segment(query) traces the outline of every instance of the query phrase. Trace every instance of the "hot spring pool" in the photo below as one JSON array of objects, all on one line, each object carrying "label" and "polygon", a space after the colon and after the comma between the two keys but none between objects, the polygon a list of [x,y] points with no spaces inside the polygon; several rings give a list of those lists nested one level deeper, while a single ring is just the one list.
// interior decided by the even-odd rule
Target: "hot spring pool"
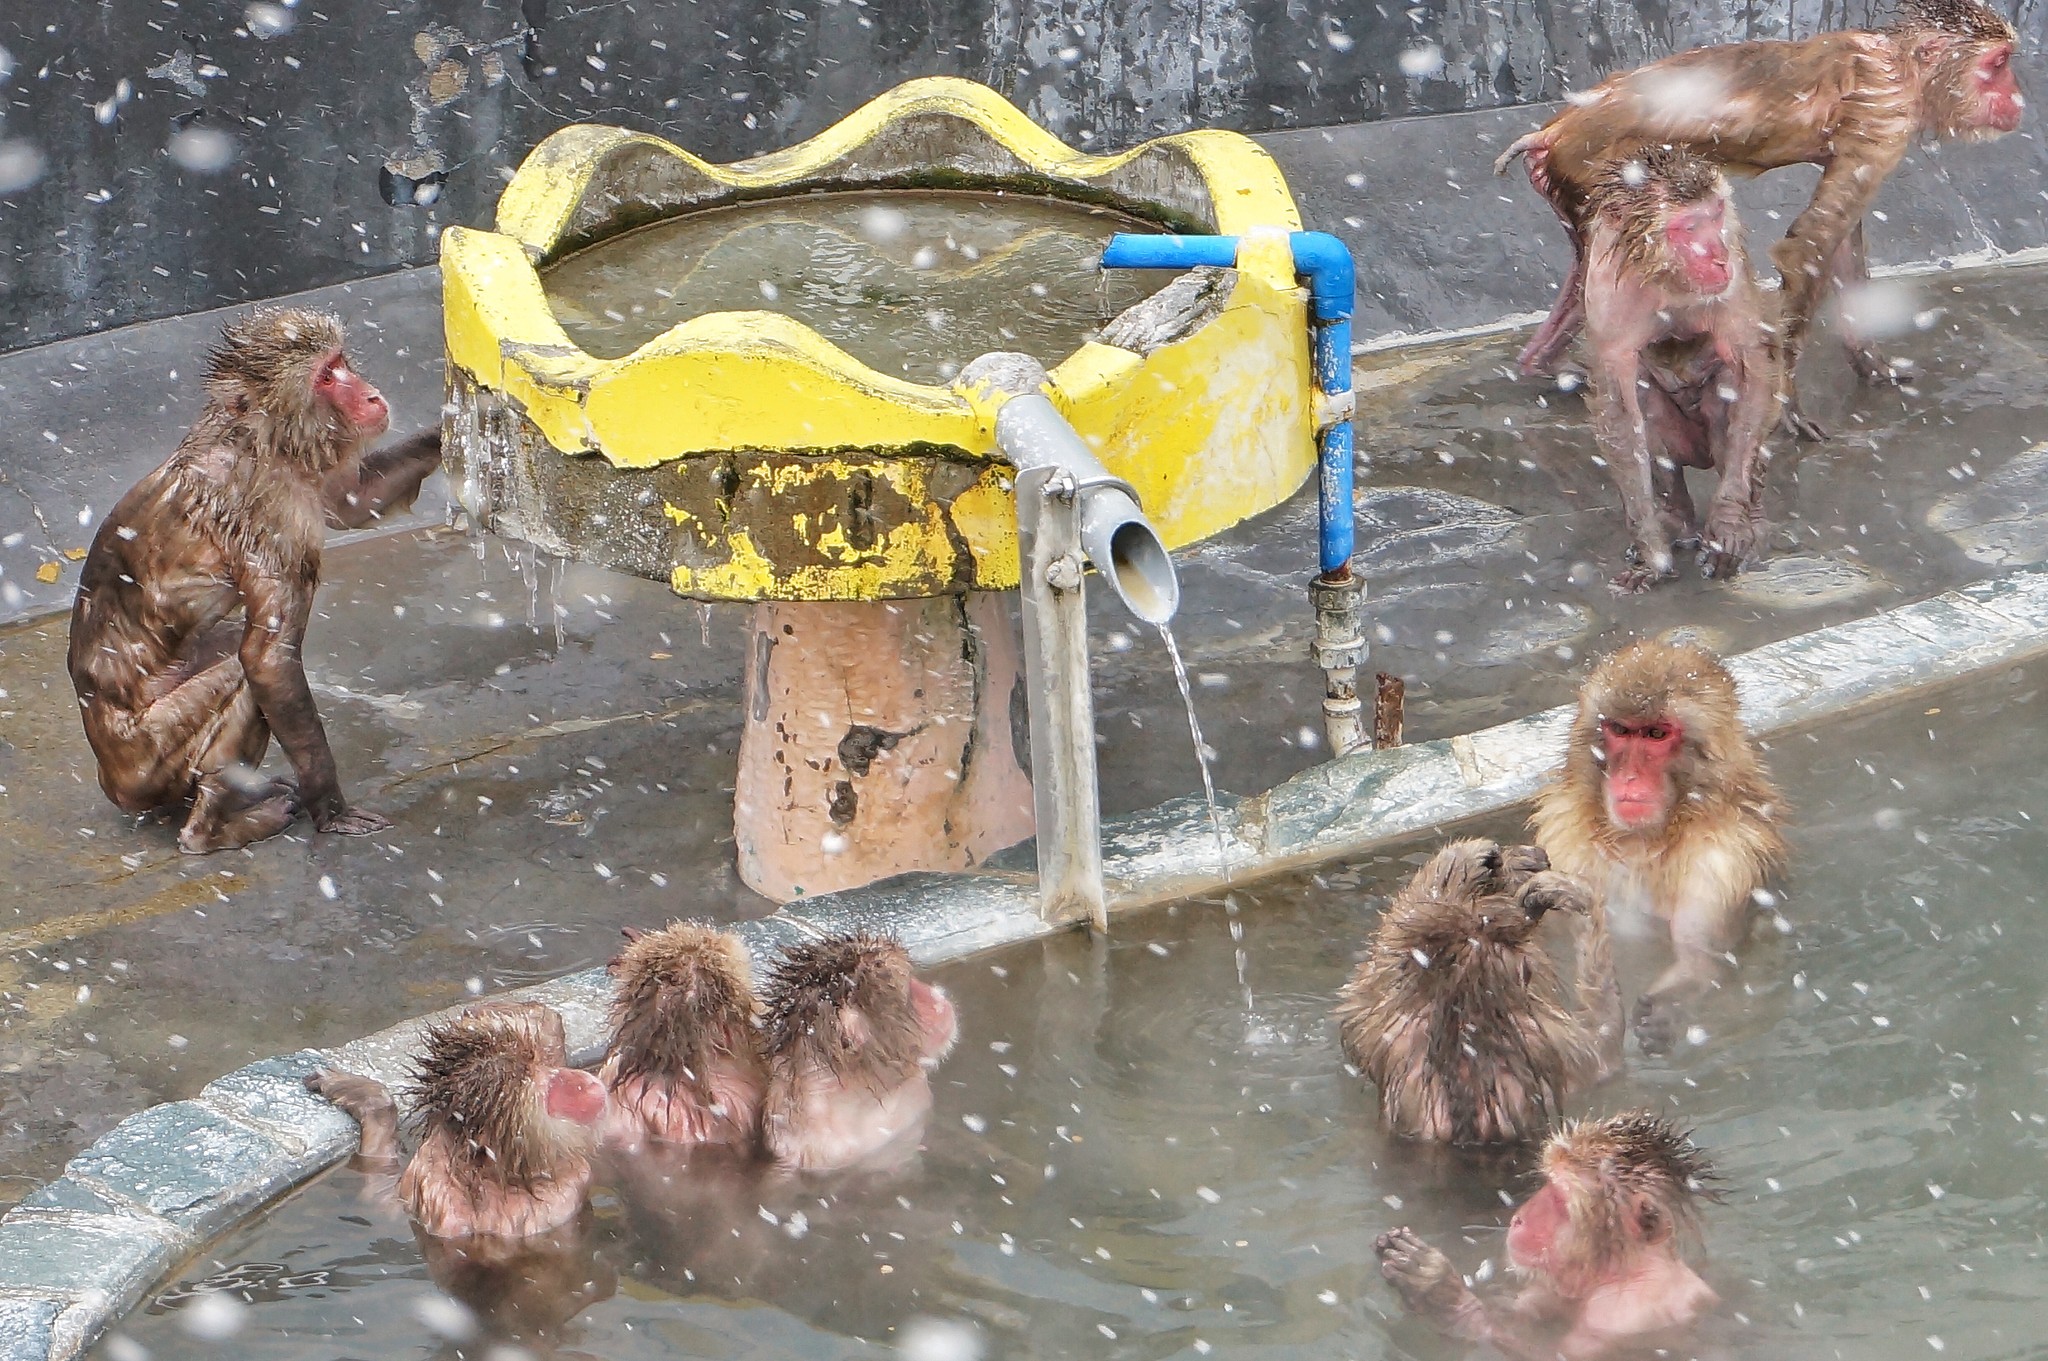
[{"label": "hot spring pool", "polygon": [[[1221,903],[1199,900],[1123,922],[1106,945],[1073,934],[938,970],[962,1006],[962,1041],[937,1080],[937,1109],[921,1164],[902,1175],[772,1183],[711,1166],[669,1183],[649,1164],[599,1196],[588,1227],[489,1280],[441,1275],[441,1285],[489,1313],[506,1276],[542,1282],[471,1341],[450,1340],[470,1316],[444,1303],[407,1225],[359,1201],[362,1176],[334,1171],[205,1252],[98,1349],[98,1357],[394,1358],[491,1356],[509,1334],[537,1354],[607,1358],[883,1356],[921,1318],[969,1324],[989,1357],[1453,1357],[1465,1350],[1404,1319],[1371,1260],[1374,1234],[1410,1222],[1471,1272],[1497,1272],[1507,1198],[1523,1189],[1527,1160],[1423,1152],[1380,1137],[1370,1094],[1343,1072],[1326,1013],[1384,894],[1424,853],[1420,848],[1238,892],[1257,1015],[1245,1015]],[[1735,985],[1701,1008],[1705,1042],[1656,1060],[1631,1052],[1629,1073],[1585,1102],[1587,1111],[1645,1105],[1672,1113],[1719,1163],[1730,1198],[1705,1212],[1706,1274],[1724,1303],[1685,1354],[1753,1358],[1991,1358],[2034,1354],[2042,1344],[2043,1162],[2048,1143],[2041,960],[2048,952],[2039,883],[2048,861],[2037,826],[2048,814],[2042,670],[2014,670],[1774,744],[1770,759],[1795,808],[1793,871],[1781,887],[1790,936],[1761,924]],[[1661,946],[1622,942],[1623,985],[1632,994],[1656,967]]]}]

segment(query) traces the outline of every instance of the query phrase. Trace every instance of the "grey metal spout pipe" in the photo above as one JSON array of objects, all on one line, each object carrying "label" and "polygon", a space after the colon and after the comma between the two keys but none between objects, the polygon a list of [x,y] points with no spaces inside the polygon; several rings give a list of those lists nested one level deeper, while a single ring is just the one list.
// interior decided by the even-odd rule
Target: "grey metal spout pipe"
[{"label": "grey metal spout pipe", "polygon": [[1156,626],[1170,622],[1179,604],[1177,573],[1161,539],[1142,511],[1133,487],[1104,468],[1085,442],[1045,396],[1036,392],[1013,397],[997,412],[996,445],[1021,475],[1037,469],[1058,469],[1066,475],[1067,483],[1057,494],[1073,499],[1080,545],[1086,557],[1134,616]]},{"label": "grey metal spout pipe", "polygon": [[1107,927],[1107,900],[1102,871],[1099,793],[1085,601],[1085,568],[1090,563],[1136,618],[1164,627],[1180,603],[1177,573],[1157,532],[1146,518],[1133,488],[1109,472],[1043,393],[1044,368],[1026,356],[1000,353],[982,356],[961,371],[959,386],[1008,399],[996,410],[996,448],[1017,470],[1015,493],[1019,537],[1020,591],[1041,917],[1050,922],[1086,921],[1100,931]]}]

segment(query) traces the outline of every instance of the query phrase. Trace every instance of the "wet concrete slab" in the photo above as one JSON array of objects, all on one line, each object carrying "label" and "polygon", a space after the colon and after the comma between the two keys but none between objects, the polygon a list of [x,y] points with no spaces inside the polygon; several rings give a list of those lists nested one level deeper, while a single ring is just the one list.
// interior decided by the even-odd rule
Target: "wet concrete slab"
[{"label": "wet concrete slab", "polygon": [[[463,998],[603,964],[620,928],[689,914],[733,921],[769,911],[733,874],[730,822],[745,609],[679,602],[662,587],[418,524],[332,548],[308,663],[349,790],[398,825],[363,841],[293,834],[241,853],[196,860],[178,856],[169,824],[123,817],[99,796],[63,670],[64,619],[31,616],[0,632],[0,1205],[18,1198],[123,1117],[155,1102],[184,1099],[238,1065],[304,1047],[334,1045]],[[1361,537],[1377,666],[1408,678],[1411,741],[1462,733],[1562,704],[1591,655],[1628,637],[1680,624],[1733,651],[1901,604],[2048,554],[2037,445],[2048,433],[2048,309],[2031,268],[1916,280],[1912,308],[1930,321],[1898,345],[1920,374],[1912,391],[1860,392],[1832,353],[1811,370],[1816,409],[1840,433],[1827,446],[1781,446],[1770,495],[1774,561],[1732,584],[1687,577],[1646,597],[1616,598],[1603,586],[1622,539],[1614,494],[1592,457],[1581,399],[1509,377],[1512,336],[1374,356],[1360,363]],[[1316,508],[1310,487],[1283,507],[1181,556],[1185,605],[1177,630],[1225,798],[1261,792],[1320,760],[1320,674],[1306,661]],[[1185,715],[1157,635],[1134,626],[1097,591],[1093,603],[1105,814],[1145,809],[1200,789]],[[107,501],[175,442],[183,409],[128,420],[126,394],[155,391],[142,368],[126,384],[102,374],[93,399],[49,385],[75,450],[89,434],[105,469],[81,456],[64,475],[102,478]],[[370,308],[391,335],[432,323],[430,299],[392,295]],[[423,354],[411,339],[359,362],[388,388]],[[406,375],[400,412],[431,414],[432,378]],[[11,385],[31,358],[47,380],[66,362],[36,350],[0,362]],[[165,353],[121,334],[81,342]],[[69,576],[24,606],[67,602]],[[80,506],[55,501],[54,527]],[[195,350],[212,324],[189,323]]]}]

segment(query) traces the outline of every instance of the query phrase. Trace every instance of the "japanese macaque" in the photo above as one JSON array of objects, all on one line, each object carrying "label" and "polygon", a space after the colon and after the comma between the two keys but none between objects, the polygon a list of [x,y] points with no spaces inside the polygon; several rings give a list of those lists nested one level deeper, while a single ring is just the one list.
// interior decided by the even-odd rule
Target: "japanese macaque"
[{"label": "japanese macaque", "polygon": [[[593,1074],[569,1067],[560,1014],[537,1002],[484,1002],[427,1028],[413,1096],[419,1145],[396,1182],[396,1198],[424,1234],[437,1238],[492,1237],[512,1239],[544,1234],[574,1221],[584,1207],[592,1176],[591,1160],[608,1103],[605,1088]],[[307,1076],[306,1085],[356,1118],[362,1127],[357,1165],[395,1168],[401,1159],[396,1105],[384,1085],[370,1078],[324,1069]]]},{"label": "japanese macaque", "polygon": [[[324,527],[359,527],[387,511],[408,508],[441,459],[438,430],[365,456],[364,451],[390,424],[386,399],[350,367],[340,323],[330,315],[270,308],[228,323],[208,365],[206,406],[176,451],[123,497],[101,525],[85,561],[70,628],[69,668],[104,793],[125,812],[138,813],[189,803],[177,843],[191,854],[236,847],[279,833],[306,812],[318,830],[359,836],[391,826],[385,817],[347,804],[304,668],[302,647],[318,584]],[[293,767],[295,779],[265,779],[255,773],[274,734]]]},{"label": "japanese macaque", "polygon": [[[1594,432],[1620,495],[1629,533],[1628,564],[1611,583],[1617,591],[1634,594],[1675,573],[1673,549],[1699,543],[1703,570],[1712,577],[1731,576],[1760,543],[1765,434],[1772,421],[1777,383],[1759,290],[1751,276],[1726,181],[1707,162],[1680,148],[1643,145],[1602,164],[1586,199],[1587,261],[1584,291]],[[1715,469],[1720,477],[1702,527],[1686,484],[1686,468]]]},{"label": "japanese macaque", "polygon": [[735,935],[694,923],[677,923],[655,933],[627,930],[628,946],[608,967],[618,984],[611,1011],[614,1034],[599,1074],[611,1097],[604,1142],[631,1150],[648,1141],[680,1145],[721,1144],[751,1151],[758,1142],[767,1074],[756,1023],[757,1008],[745,947]]},{"label": "japanese macaque", "polygon": [[861,931],[793,946],[779,963],[767,989],[765,1032],[770,1076],[762,1125],[766,1147],[779,1165],[796,1170],[831,1170],[880,1159],[887,1152],[914,1153],[933,1100],[927,1073],[947,1055],[958,1033],[954,1006],[943,990],[914,977],[906,949],[893,939]]},{"label": "japanese macaque", "polygon": [[1513,1214],[1506,1236],[1506,1256],[1527,1285],[1509,1310],[1496,1312],[1477,1298],[1448,1259],[1405,1227],[1380,1235],[1375,1244],[1383,1275],[1400,1293],[1409,1309],[1462,1339],[1491,1346],[1516,1361],[1582,1361],[1624,1346],[1647,1346],[1688,1329],[1719,1301],[1717,1295],[1683,1259],[1684,1241],[1697,1236],[1697,1202],[1720,1199],[1709,1162],[1687,1136],[1656,1115],[1638,1112],[1570,1124],[1549,1139],[1542,1157],[1543,1186]]},{"label": "japanese macaque", "polygon": [[[1589,267],[1587,196],[1613,150],[1645,142],[1682,145],[1740,176],[1804,162],[1823,167],[1813,198],[1772,252],[1783,278],[1783,319],[1778,344],[1788,424],[1805,438],[1823,433],[1797,411],[1792,384],[1798,354],[1826,289],[1868,279],[1862,218],[1915,139],[1986,140],[2017,129],[2025,106],[2011,64],[2017,40],[2013,27],[1983,0],[1907,0],[1899,20],[1885,30],[1822,33],[1802,40],[1744,42],[1685,52],[1618,75],[1578,95],[1548,125],[1514,142],[1495,164],[1498,172],[1525,154],[1531,182],[1551,205],[1572,240],[1574,263],[1548,318],[1519,356],[1523,374],[1552,372],[1584,320],[1581,296]],[[1894,377],[1893,367],[1852,335],[1851,360],[1867,382]]]},{"label": "japanese macaque", "polygon": [[1588,884],[1608,912],[1642,915],[1667,922],[1676,959],[1637,1002],[1632,1020],[1639,1042],[1652,1052],[1668,1047],[1678,1032],[1684,1007],[1719,980],[1733,949],[1747,937],[1754,897],[1786,856],[1779,824],[1784,806],[1741,722],[1734,679],[1718,660],[1698,647],[1645,639],[1605,659],[1584,682],[1562,765],[1540,794],[1529,824],[1556,867]]},{"label": "japanese macaque", "polygon": [[1603,1079],[1619,1066],[1623,1019],[1604,924],[1589,928],[1579,950],[1579,1011],[1566,1008],[1556,969],[1537,936],[1546,911],[1596,912],[1581,885],[1552,870],[1542,848],[1468,839],[1440,849],[1387,905],[1367,954],[1342,992],[1336,1012],[1343,1051],[1379,1091],[1385,1126],[1398,1136],[1459,1144],[1509,1143],[1540,1138],[1561,1114],[1565,1094]]}]

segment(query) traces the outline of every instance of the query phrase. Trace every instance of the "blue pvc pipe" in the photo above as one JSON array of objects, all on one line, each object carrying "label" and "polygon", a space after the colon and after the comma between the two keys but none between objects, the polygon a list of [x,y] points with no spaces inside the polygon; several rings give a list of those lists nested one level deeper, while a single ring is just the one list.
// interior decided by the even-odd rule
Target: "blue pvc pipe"
[{"label": "blue pvc pipe", "polygon": [[[1336,236],[1319,232],[1292,232],[1289,237],[1296,273],[1309,282],[1314,330],[1314,357],[1318,386],[1326,396],[1338,396],[1351,391],[1351,319],[1355,293],[1354,263],[1348,249]],[[1336,580],[1347,576],[1354,549],[1353,472],[1355,433],[1349,419],[1331,425],[1321,433],[1319,456],[1319,556],[1322,575]],[[1115,234],[1105,248],[1100,262],[1102,268],[1153,268],[1234,267],[1240,239],[1234,236]]]}]

